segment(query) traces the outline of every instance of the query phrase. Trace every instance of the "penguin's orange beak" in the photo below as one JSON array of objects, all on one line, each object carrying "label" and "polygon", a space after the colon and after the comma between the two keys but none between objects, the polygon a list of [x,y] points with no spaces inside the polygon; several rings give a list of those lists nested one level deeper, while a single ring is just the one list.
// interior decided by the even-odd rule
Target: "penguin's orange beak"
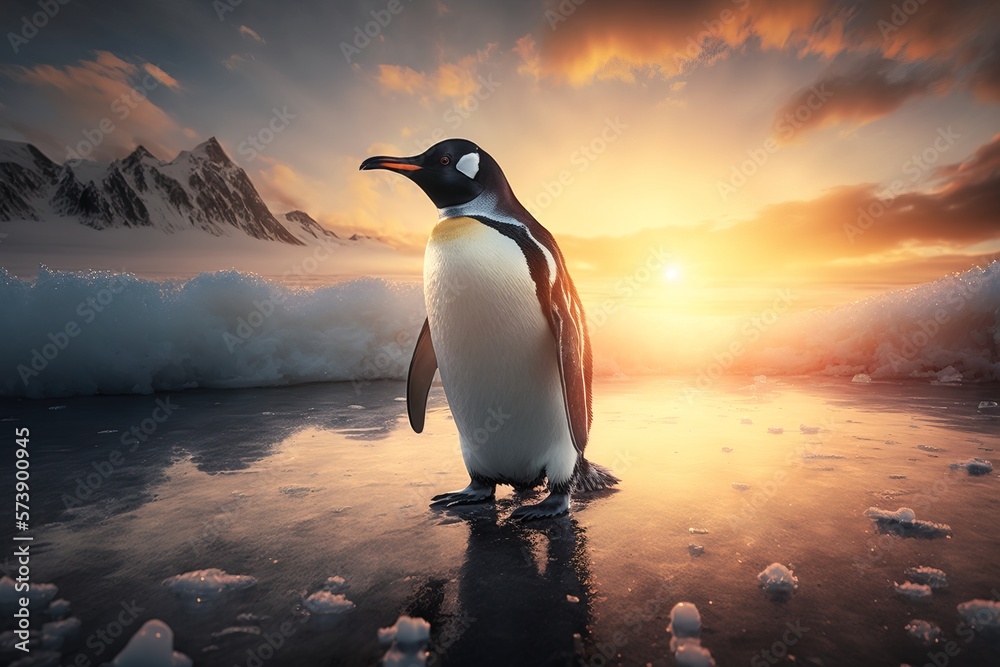
[{"label": "penguin's orange beak", "polygon": [[375,156],[364,160],[360,166],[360,170],[382,169],[399,172],[410,172],[422,169],[422,167],[419,163],[419,156],[415,157],[406,158],[383,156]]}]

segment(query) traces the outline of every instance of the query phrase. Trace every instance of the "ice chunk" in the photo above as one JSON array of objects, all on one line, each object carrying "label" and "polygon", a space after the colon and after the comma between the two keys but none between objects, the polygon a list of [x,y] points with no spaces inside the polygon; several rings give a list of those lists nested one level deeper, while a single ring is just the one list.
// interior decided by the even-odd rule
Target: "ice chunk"
[{"label": "ice chunk", "polygon": [[995,401],[981,401],[978,406],[979,410],[997,408],[999,404]]},{"label": "ice chunk", "polygon": [[852,377],[852,383],[869,383],[873,380],[868,374],[862,373],[858,373]]},{"label": "ice chunk", "polygon": [[129,641],[125,647],[111,663],[112,667],[191,667],[193,661],[185,655],[173,650],[173,633],[170,627],[161,620],[154,619],[145,623]]},{"label": "ice chunk", "polygon": [[381,644],[389,647],[382,660],[383,667],[421,667],[426,665],[427,653],[426,649],[430,636],[430,624],[422,618],[413,618],[404,615],[399,617],[394,625],[386,628],[378,629],[378,639]]},{"label": "ice chunk", "polygon": [[894,512],[873,507],[869,507],[865,512],[865,516],[877,521],[889,521],[903,523],[911,523],[916,517],[915,513],[912,509],[903,507]]},{"label": "ice chunk", "polygon": [[897,595],[911,601],[926,599],[931,597],[932,593],[931,587],[927,585],[909,582],[901,584],[894,582],[894,590]]},{"label": "ice chunk", "polygon": [[710,667],[716,665],[709,651],[701,646],[700,638],[701,626],[701,616],[695,604],[688,602],[679,602],[672,609],[670,613],[670,622],[666,630],[672,635],[670,645],[671,650],[675,653],[677,665],[685,667]]},{"label": "ice chunk", "polygon": [[806,434],[815,434],[819,433],[821,427],[813,426],[808,426],[804,424],[800,424],[799,429],[801,433]]},{"label": "ice chunk", "polygon": [[941,628],[937,625],[924,620],[916,619],[912,619],[905,627],[906,632],[913,638],[925,646],[929,646],[937,642],[941,639],[942,633]]},{"label": "ice chunk", "polygon": [[217,632],[213,632],[211,635],[212,639],[218,639],[234,635],[261,635],[261,629],[259,626],[251,625],[242,625],[240,626],[233,626],[227,627]]},{"label": "ice chunk", "polygon": [[51,618],[58,620],[66,618],[70,614],[71,606],[70,601],[61,598],[52,601],[46,611]]},{"label": "ice chunk", "polygon": [[700,641],[694,640],[686,640],[681,642],[675,654],[676,663],[678,667],[715,667],[716,664],[709,651],[700,645]]},{"label": "ice chunk", "polygon": [[758,579],[761,585],[767,593],[775,595],[790,595],[797,589],[798,583],[798,579],[794,575],[792,570],[779,563],[775,562],[770,565],[758,574]]},{"label": "ice chunk", "polygon": [[705,534],[709,533],[708,529],[691,527],[689,529],[689,533],[694,534]]},{"label": "ice chunk", "polygon": [[339,576],[332,576],[327,578],[326,582],[324,584],[323,588],[328,591],[335,592],[346,589],[348,586],[345,579]]},{"label": "ice chunk", "polygon": [[918,537],[930,539],[941,537],[951,537],[953,534],[950,526],[917,519],[912,509],[903,507],[894,512],[873,507],[869,507],[865,512],[865,516],[875,521],[880,532],[898,535],[902,537]]},{"label": "ice chunk", "polygon": [[991,461],[979,458],[972,458],[966,461],[955,462],[949,466],[953,469],[963,469],[967,471],[969,475],[978,476],[989,474],[994,469]]},{"label": "ice chunk", "polygon": [[678,640],[700,637],[701,623],[700,613],[694,603],[684,602],[679,602],[672,609],[670,613],[670,622],[666,630],[672,634],[671,650],[676,652]]},{"label": "ice chunk", "polygon": [[[58,591],[58,586],[48,583],[32,583],[27,593],[29,601],[29,608],[34,609],[47,607]],[[5,576],[0,579],[0,610],[13,612],[19,605],[19,599],[25,595],[16,590],[14,581],[11,577]]]},{"label": "ice chunk", "polygon": [[948,587],[947,574],[942,570],[926,566],[910,567],[905,570],[905,574],[909,580],[919,584],[923,584],[927,585],[934,591],[942,590]]},{"label": "ice chunk", "polygon": [[750,418],[741,418],[740,423],[742,425],[752,425],[753,423],[752,419]]},{"label": "ice chunk", "polygon": [[66,638],[79,632],[82,622],[77,618],[70,618],[65,620],[55,621],[43,624],[42,629],[42,648],[49,650],[59,650],[62,646]]},{"label": "ice chunk", "polygon": [[750,489],[750,485],[743,483],[737,483],[732,483],[732,488],[739,491],[746,491]]},{"label": "ice chunk", "polygon": [[311,613],[324,615],[329,614],[340,614],[351,610],[355,608],[355,604],[349,600],[342,594],[335,594],[326,590],[322,590],[308,596],[303,602],[304,605]]},{"label": "ice chunk", "polygon": [[784,431],[783,427],[770,427],[767,429],[769,434],[782,434],[785,432]]},{"label": "ice chunk", "polygon": [[957,609],[964,622],[973,629],[996,631],[1000,630],[1000,603],[994,600],[974,599],[957,605]]},{"label": "ice chunk", "polygon": [[729,447],[722,447],[721,450],[724,453],[732,453],[733,449]]},{"label": "ice chunk", "polygon": [[254,577],[246,575],[232,575],[216,568],[192,571],[166,579],[161,583],[178,597],[196,598],[199,602],[214,598],[227,592],[243,589],[254,585],[257,581]]},{"label": "ice chunk", "polygon": [[60,667],[62,655],[58,652],[52,651],[32,651],[30,655],[10,664],[10,667]]},{"label": "ice chunk", "polygon": [[960,383],[963,379],[963,374],[953,367],[951,364],[935,374],[938,383]]}]

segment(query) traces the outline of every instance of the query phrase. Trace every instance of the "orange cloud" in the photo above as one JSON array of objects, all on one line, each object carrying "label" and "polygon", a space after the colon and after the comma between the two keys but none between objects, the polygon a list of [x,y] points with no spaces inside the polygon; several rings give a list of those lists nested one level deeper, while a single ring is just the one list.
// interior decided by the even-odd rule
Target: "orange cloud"
[{"label": "orange cloud", "polygon": [[180,89],[180,85],[177,80],[152,63],[144,63],[143,67],[146,72],[152,76],[159,82],[169,88],[176,90]]},{"label": "orange cloud", "polygon": [[406,66],[386,64],[379,65],[378,82],[384,92],[397,93],[420,96],[426,100],[433,99],[463,99],[474,93],[480,86],[478,66],[489,59],[496,48],[496,44],[489,44],[487,48],[453,63],[443,63],[435,70],[428,72],[420,72]]},{"label": "orange cloud", "polygon": [[1000,15],[1000,4],[965,0],[949,3],[903,3],[898,0],[878,0],[850,5],[834,0],[704,0],[673,4],[656,0],[590,0],[582,4],[552,2],[545,11],[546,26],[538,50],[540,73],[578,85],[609,76],[631,80],[638,75],[671,77],[695,65],[704,65],[753,40],[765,49],[786,49],[830,57],[846,51],[877,52],[897,60],[953,60],[995,39]]},{"label": "orange cloud", "polygon": [[244,36],[255,41],[266,44],[266,42],[257,32],[250,28],[245,25],[241,25],[239,28],[239,32]]},{"label": "orange cloud", "polygon": [[93,60],[82,60],[75,64],[62,67],[39,65],[32,67],[12,66],[3,68],[0,72],[16,81],[36,87],[60,117],[61,134],[55,136],[56,144],[48,146],[58,160],[62,160],[67,152],[66,147],[78,148],[83,141],[88,152],[79,156],[97,159],[114,159],[142,144],[155,153],[162,155],[175,153],[187,143],[183,129],[168,114],[149,99],[148,92],[161,85],[175,90],[178,86],[177,81],[155,66],[147,63],[140,67],[125,61],[110,52],[97,51]]}]

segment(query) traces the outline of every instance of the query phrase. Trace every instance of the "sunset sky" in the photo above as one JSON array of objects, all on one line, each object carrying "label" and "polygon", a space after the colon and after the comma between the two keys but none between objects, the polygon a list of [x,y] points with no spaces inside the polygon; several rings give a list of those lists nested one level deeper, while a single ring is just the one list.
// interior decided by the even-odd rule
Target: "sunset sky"
[{"label": "sunset sky", "polygon": [[[419,189],[394,174],[356,171],[369,154],[416,154],[438,137],[463,136],[498,158],[519,197],[558,238],[579,281],[631,276],[652,257],[664,281],[706,285],[814,285],[839,294],[926,281],[994,258],[1000,250],[1000,9],[996,2],[783,0],[488,2],[381,0],[363,3],[253,1],[95,2],[72,0],[27,40],[23,17],[40,11],[36,2],[4,2],[0,23],[7,36],[0,52],[0,138],[32,142],[59,163],[109,116],[117,129],[99,140],[91,156],[102,161],[120,157],[140,143],[164,160],[214,134],[249,174],[275,212],[303,208],[330,228],[376,234],[417,258],[436,215]],[[123,119],[119,99],[136,88],[149,91]],[[259,152],[246,142],[269,126],[281,128]]]}]

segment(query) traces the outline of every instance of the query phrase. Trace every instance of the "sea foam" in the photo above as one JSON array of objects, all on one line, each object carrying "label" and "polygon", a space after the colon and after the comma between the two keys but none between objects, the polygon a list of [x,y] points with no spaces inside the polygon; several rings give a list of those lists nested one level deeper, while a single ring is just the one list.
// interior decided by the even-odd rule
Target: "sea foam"
[{"label": "sea foam", "polygon": [[[21,280],[0,267],[0,341],[0,394],[32,397],[140,393],[200,387],[221,388],[276,386],[318,381],[362,381],[404,378],[415,341],[425,316],[421,286],[369,277],[326,286],[295,288],[248,273],[229,271],[202,274],[187,281],[157,281],[107,272],[58,272],[42,268],[36,280]],[[990,266],[832,309],[784,315],[770,328],[749,338],[741,334],[740,318],[678,319],[664,308],[634,308],[625,303],[601,324],[591,323],[596,375],[677,374],[691,376],[733,374],[867,376],[873,379],[919,378],[929,382],[961,376],[963,382],[1000,380],[1000,261]],[[717,368],[720,350],[728,350],[739,341],[740,353]]]}]

